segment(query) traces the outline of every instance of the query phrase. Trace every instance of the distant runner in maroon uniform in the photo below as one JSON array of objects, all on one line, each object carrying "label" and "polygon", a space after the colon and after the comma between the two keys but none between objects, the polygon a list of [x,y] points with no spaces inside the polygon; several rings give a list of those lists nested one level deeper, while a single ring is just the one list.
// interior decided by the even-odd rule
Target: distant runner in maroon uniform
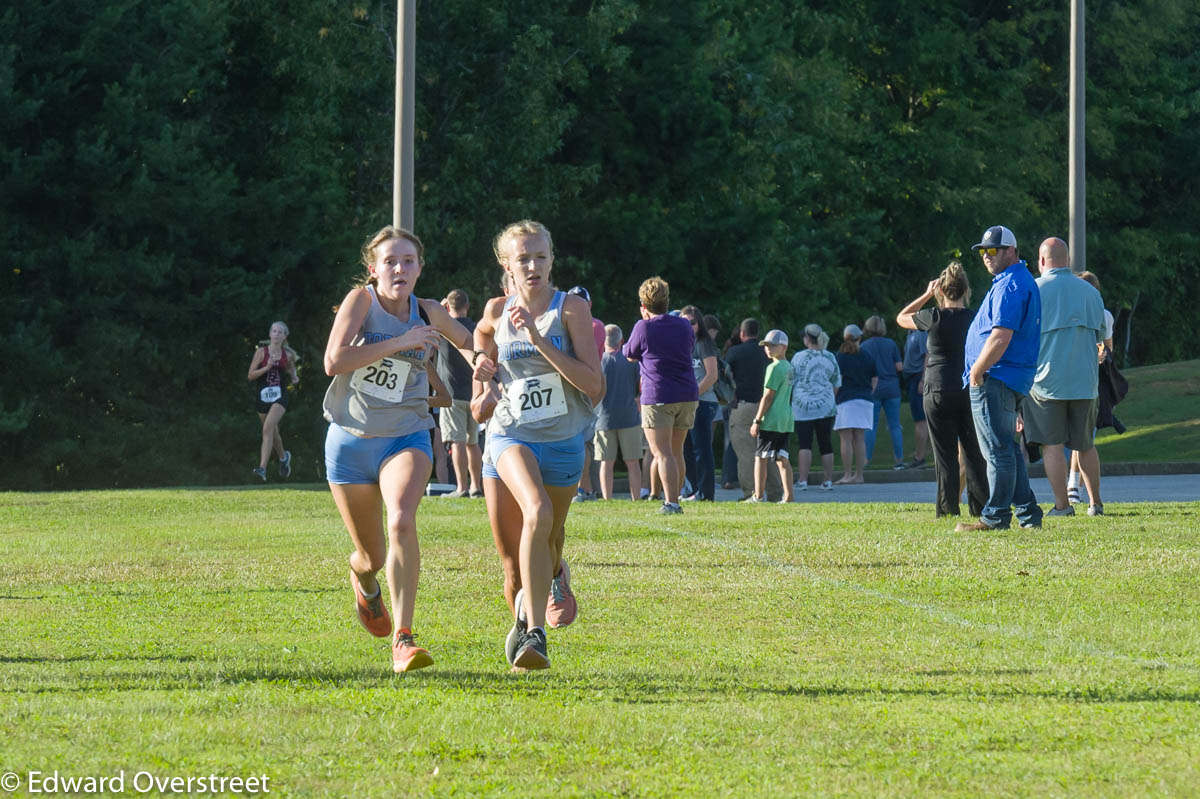
[{"label": "distant runner in maroon uniform", "polygon": [[[260,464],[252,472],[266,482],[266,469],[273,450],[279,461],[279,473],[281,478],[289,478],[291,470],[291,454],[285,450],[279,431],[279,423],[288,406],[288,389],[299,382],[296,366],[297,355],[287,343],[289,332],[288,326],[282,321],[276,321],[271,326],[268,340],[261,342],[252,359],[247,377],[249,381],[256,381],[256,409],[262,423],[262,441],[260,451]],[[289,382],[285,385],[284,374],[289,376]]]}]

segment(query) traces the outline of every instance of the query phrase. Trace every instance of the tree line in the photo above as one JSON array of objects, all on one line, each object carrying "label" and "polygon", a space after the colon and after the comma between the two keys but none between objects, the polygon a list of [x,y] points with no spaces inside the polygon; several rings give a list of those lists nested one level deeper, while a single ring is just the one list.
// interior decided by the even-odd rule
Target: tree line
[{"label": "tree line", "polygon": [[[527,216],[543,221],[555,235],[557,283],[589,287],[597,318],[632,327],[639,281],[657,273],[672,283],[673,301],[719,315],[726,330],[746,315],[794,333],[811,320],[833,330],[877,312],[888,319],[952,258],[963,258],[980,297],[989,279],[967,248],[992,223],[1012,228],[1030,260],[1043,237],[1067,234],[1068,12],[1062,3],[929,0],[502,0],[441,0],[418,4],[415,220],[429,251],[418,293],[432,298],[465,287],[477,312],[499,281],[490,239],[504,223]],[[321,455],[321,355],[335,305],[359,273],[358,248],[365,236],[390,220],[395,11],[393,2],[201,0],[11,0],[0,14],[0,238],[8,263],[3,271],[5,368],[0,373],[0,488],[38,488],[237,483],[249,472],[259,433],[244,369],[272,320],[285,319],[301,356],[301,386],[283,425],[299,478],[317,479]],[[1128,365],[1189,358],[1199,330],[1188,288],[1196,285],[1200,108],[1200,20],[1186,0],[1094,0],[1088,3],[1088,261],[1117,320],[1117,355]]]}]

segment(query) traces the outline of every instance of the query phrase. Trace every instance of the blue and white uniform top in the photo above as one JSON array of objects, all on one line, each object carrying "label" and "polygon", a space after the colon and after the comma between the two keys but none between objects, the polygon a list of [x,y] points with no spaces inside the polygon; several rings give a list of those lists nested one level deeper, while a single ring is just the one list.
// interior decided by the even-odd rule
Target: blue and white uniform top
[{"label": "blue and white uniform top", "polygon": [[[325,418],[354,435],[362,437],[399,437],[432,428],[434,424],[428,405],[429,389],[426,368],[428,353],[422,348],[395,353],[351,372],[336,375],[327,390],[323,404]],[[366,286],[371,298],[371,305],[358,333],[350,346],[361,346],[400,336],[417,326],[427,324],[421,316],[416,296],[410,296],[408,319],[401,319],[388,312],[380,305],[374,286]]]},{"label": "blue and white uniform top", "polygon": [[[511,322],[507,313],[517,298],[513,296],[506,300],[494,337],[498,352],[497,365],[503,392],[489,424],[489,433],[532,443],[559,441],[578,435],[592,421],[592,404],[588,396],[569,383]],[[571,357],[576,357],[562,314],[562,306],[566,293],[556,290],[547,311],[535,319],[536,328],[551,345]]]}]

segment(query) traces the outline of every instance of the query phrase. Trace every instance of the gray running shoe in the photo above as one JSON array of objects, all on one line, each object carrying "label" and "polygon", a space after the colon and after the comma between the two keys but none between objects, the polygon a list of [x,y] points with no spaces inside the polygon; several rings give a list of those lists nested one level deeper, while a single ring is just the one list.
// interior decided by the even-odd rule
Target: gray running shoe
[{"label": "gray running shoe", "polygon": [[1104,515],[1103,506],[1102,504],[1094,504],[1089,506],[1087,513],[1088,516],[1099,516]]},{"label": "gray running shoe", "polygon": [[280,477],[285,479],[291,476],[291,464],[292,456],[290,452],[285,450],[284,457],[279,460],[279,473]]},{"label": "gray running shoe", "polygon": [[1061,509],[1057,508],[1053,508],[1046,512],[1044,516],[1051,516],[1064,517],[1075,516],[1075,510],[1070,504],[1066,507]]},{"label": "gray running shoe", "polygon": [[508,664],[513,665],[517,650],[526,633],[527,623],[524,612],[523,603],[523,589],[519,589],[514,601],[516,609],[516,619],[506,638],[505,647],[505,654]]},{"label": "gray running shoe", "polygon": [[546,637],[545,631],[540,628],[535,628],[526,632],[522,635],[520,643],[513,660],[513,666],[520,669],[535,670],[549,668],[550,662],[547,654]]},{"label": "gray running shoe", "polygon": [[253,473],[260,478],[263,482],[267,482],[267,477],[266,470],[260,467],[256,467],[253,469]]},{"label": "gray running shoe", "polygon": [[661,507],[659,512],[663,515],[675,515],[684,513],[682,507],[676,503],[670,503],[664,502]]}]

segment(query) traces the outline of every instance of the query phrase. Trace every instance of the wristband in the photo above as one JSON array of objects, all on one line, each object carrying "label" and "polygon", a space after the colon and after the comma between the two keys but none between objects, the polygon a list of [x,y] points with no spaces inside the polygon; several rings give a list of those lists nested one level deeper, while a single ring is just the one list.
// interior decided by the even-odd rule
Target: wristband
[{"label": "wristband", "polygon": [[478,359],[482,356],[486,356],[486,352],[482,350],[474,350],[471,362],[471,366],[474,367],[477,363]]}]

